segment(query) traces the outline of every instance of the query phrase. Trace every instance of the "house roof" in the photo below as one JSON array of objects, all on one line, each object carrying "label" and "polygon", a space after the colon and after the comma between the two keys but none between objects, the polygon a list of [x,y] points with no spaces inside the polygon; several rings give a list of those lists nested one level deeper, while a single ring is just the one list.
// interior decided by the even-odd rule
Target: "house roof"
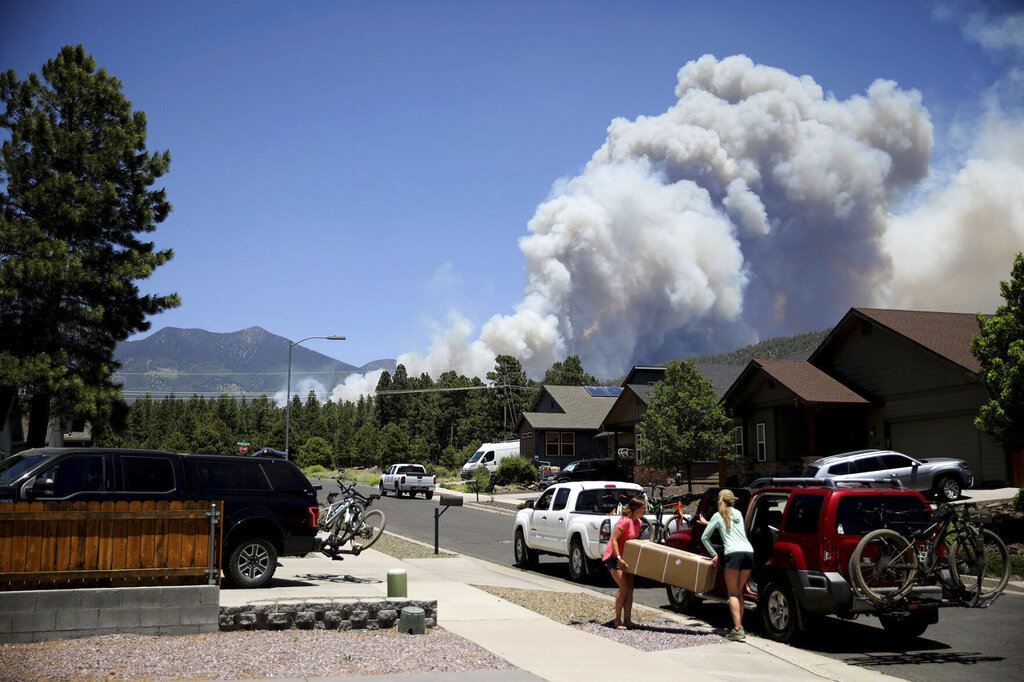
[{"label": "house roof", "polygon": [[724,403],[751,381],[758,373],[762,373],[786,388],[804,403],[818,405],[869,405],[870,401],[855,392],[821,370],[807,362],[784,360],[765,360],[753,359],[726,392],[722,399]]},{"label": "house roof", "polygon": [[695,368],[702,376],[706,380],[711,383],[716,395],[716,398],[721,399],[730,387],[742,373],[744,369],[744,365],[733,365],[717,363],[696,363]]},{"label": "house roof", "polygon": [[544,386],[543,390],[548,392],[563,412],[524,412],[521,417],[535,429],[571,429],[598,430],[616,401],[616,397],[604,396],[594,397],[582,386],[550,386]]},{"label": "house roof", "polygon": [[852,315],[870,321],[879,326],[908,339],[926,350],[975,374],[980,372],[980,364],[970,351],[971,340],[979,334],[977,318],[974,313],[964,313],[858,308],[852,308],[844,318],[814,352],[811,357],[812,362],[830,344],[837,332]]}]

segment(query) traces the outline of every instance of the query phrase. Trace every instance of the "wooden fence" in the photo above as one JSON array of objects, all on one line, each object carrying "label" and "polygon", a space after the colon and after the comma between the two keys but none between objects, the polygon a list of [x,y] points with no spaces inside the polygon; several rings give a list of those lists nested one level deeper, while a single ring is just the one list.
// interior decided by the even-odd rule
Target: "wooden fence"
[{"label": "wooden fence", "polygon": [[[223,502],[195,501],[157,502],[124,501],[120,502],[24,502],[0,504],[0,591],[81,587],[202,584],[219,582],[222,531],[221,514]],[[217,513],[211,514],[213,504]]]}]

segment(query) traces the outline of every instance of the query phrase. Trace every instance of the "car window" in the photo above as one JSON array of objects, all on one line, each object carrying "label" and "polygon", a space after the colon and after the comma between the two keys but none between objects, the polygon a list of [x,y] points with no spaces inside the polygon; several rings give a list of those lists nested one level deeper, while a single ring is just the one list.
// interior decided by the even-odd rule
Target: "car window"
[{"label": "car window", "polygon": [[830,465],[827,469],[828,473],[834,476],[845,475],[854,473],[851,462],[840,462]]},{"label": "car window", "polygon": [[486,462],[490,462],[493,461],[494,457],[494,453],[492,452],[487,452],[483,457],[482,461],[486,463]]},{"label": "car window", "polygon": [[625,504],[639,493],[636,489],[613,488],[600,488],[581,491],[577,497],[575,510],[579,512],[588,512],[606,515],[614,513],[617,509],[619,504]]},{"label": "car window", "polygon": [[551,500],[554,494],[554,489],[552,488],[545,491],[535,503],[534,508],[540,510],[546,510],[549,508]]},{"label": "car window", "polygon": [[409,474],[421,474],[425,473],[425,469],[421,466],[417,465],[410,465],[408,466],[399,467],[396,473],[400,474],[404,473]]},{"label": "car window", "polygon": [[28,470],[45,460],[48,455],[42,454],[26,455],[16,455],[9,458],[0,463],[0,484],[8,484],[12,483]]},{"label": "car window", "polygon": [[902,525],[928,522],[930,515],[926,505],[916,496],[902,494],[898,495],[848,495],[841,498],[837,507],[836,518],[836,532],[840,535],[862,535],[882,526],[880,509],[884,507],[889,512],[901,512],[914,509],[918,513],[901,516],[896,519],[890,518],[890,525],[897,529]]},{"label": "car window", "polygon": [[121,457],[122,480],[123,492],[172,492],[175,488],[175,481],[173,465],[171,461],[164,457],[138,456],[125,455]]},{"label": "car window", "polygon": [[299,469],[285,462],[268,462],[260,462],[261,467],[275,490],[300,491],[307,491],[311,485]]},{"label": "car window", "polygon": [[562,488],[557,491],[555,495],[552,507],[552,511],[559,511],[565,508],[570,492],[568,488]]},{"label": "car window", "polygon": [[908,468],[913,466],[914,462],[909,458],[903,455],[897,454],[888,454],[881,457],[883,468],[889,469],[896,468]]},{"label": "car window", "polygon": [[796,494],[791,500],[786,513],[784,531],[791,533],[809,534],[818,532],[819,522],[825,496],[808,494]]},{"label": "car window", "polygon": [[105,464],[105,457],[101,455],[82,455],[64,458],[38,475],[36,479],[53,479],[53,497],[61,498],[84,492],[94,492],[104,490],[106,477]]},{"label": "car window", "polygon": [[256,466],[256,462],[243,459],[236,461],[227,458],[223,460],[202,460],[197,463],[197,470],[204,491],[223,490],[233,491],[248,490],[270,490],[270,483],[260,466]]},{"label": "car window", "polygon": [[851,473],[857,473],[857,474],[874,472],[880,470],[882,467],[878,457],[872,456],[855,460],[852,464],[852,469]]}]

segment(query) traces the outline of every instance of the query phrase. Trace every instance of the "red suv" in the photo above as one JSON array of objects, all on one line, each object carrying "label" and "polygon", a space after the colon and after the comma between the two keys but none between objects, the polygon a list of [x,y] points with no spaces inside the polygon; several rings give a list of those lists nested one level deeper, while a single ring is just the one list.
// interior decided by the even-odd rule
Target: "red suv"
[{"label": "red suv", "polygon": [[[880,508],[892,512],[920,511],[920,522],[930,518],[930,506],[919,492],[867,481],[832,482],[813,479],[758,479],[749,490],[735,490],[738,499],[736,506],[744,515],[746,532],[755,550],[755,568],[744,590],[745,599],[759,607],[766,636],[784,643],[809,626],[815,618],[831,614],[850,619],[860,614],[877,615],[886,630],[903,637],[920,636],[930,624],[937,622],[942,589],[932,584],[916,587],[906,599],[886,609],[858,596],[850,585],[849,560],[862,535],[880,526]],[[673,607],[682,612],[701,599],[725,600],[726,593],[721,571],[712,594],[696,595],[684,589],[668,586],[668,597]],[[696,516],[690,527],[670,535],[666,544],[695,553],[708,554],[700,538],[703,528]],[[697,508],[706,520],[716,511],[718,487],[707,490]],[[900,517],[912,521],[913,512]]]}]

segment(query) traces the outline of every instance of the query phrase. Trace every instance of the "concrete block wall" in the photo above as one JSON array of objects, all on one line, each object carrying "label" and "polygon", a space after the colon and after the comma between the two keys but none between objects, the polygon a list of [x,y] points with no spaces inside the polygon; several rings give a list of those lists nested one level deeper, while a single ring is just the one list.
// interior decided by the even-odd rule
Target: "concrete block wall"
[{"label": "concrete block wall", "polygon": [[23,643],[121,633],[161,635],[197,634],[217,631],[219,619],[219,587],[215,585],[194,586],[95,588],[0,592],[0,643]]},{"label": "concrete block wall", "polygon": [[334,629],[338,630],[361,629],[370,630],[389,629],[396,626],[401,610],[408,605],[423,608],[425,628],[437,627],[437,600],[412,600],[401,598],[364,600],[279,602],[270,604],[248,605],[220,608],[220,629],[224,631],[274,629]]}]

